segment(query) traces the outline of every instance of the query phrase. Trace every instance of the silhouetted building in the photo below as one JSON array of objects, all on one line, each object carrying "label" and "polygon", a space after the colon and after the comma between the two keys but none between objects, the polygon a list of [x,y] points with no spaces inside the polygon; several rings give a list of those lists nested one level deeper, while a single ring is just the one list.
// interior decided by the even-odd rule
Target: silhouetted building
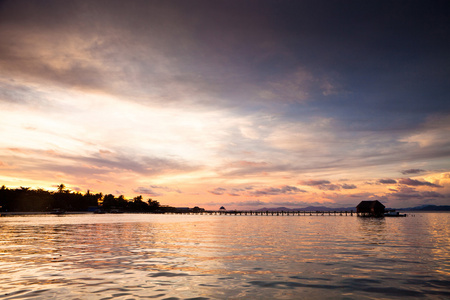
[{"label": "silhouetted building", "polygon": [[224,206],[221,206],[219,210],[222,211],[226,210]]},{"label": "silhouetted building", "polygon": [[192,210],[192,212],[197,213],[203,212],[206,210],[203,208],[201,208],[197,206],[195,206]]},{"label": "silhouetted building", "polygon": [[367,217],[380,217],[384,216],[385,208],[385,206],[377,200],[373,200],[375,201],[362,201],[356,206],[358,216]]},{"label": "silhouetted building", "polygon": [[191,211],[192,210],[188,207],[176,207],[176,212],[181,213],[187,213]]}]

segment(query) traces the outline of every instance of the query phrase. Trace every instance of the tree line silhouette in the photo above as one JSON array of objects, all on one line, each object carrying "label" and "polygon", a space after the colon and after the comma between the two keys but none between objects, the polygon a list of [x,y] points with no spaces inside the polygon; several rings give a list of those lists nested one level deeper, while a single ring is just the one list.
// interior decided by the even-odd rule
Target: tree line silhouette
[{"label": "tree line silhouette", "polygon": [[141,195],[133,198],[132,200],[128,200],[122,195],[116,198],[113,194],[92,193],[88,190],[85,194],[78,192],[73,192],[66,188],[64,184],[60,184],[57,191],[53,192],[42,189],[31,189],[27,187],[22,187],[14,189],[9,189],[3,185],[0,189],[0,211],[9,212],[40,212],[51,211],[57,209],[67,211],[86,211],[94,209],[98,209],[102,211],[108,211],[115,210],[127,212],[164,212],[176,210],[173,207],[161,205],[158,201],[149,198],[145,203]]}]

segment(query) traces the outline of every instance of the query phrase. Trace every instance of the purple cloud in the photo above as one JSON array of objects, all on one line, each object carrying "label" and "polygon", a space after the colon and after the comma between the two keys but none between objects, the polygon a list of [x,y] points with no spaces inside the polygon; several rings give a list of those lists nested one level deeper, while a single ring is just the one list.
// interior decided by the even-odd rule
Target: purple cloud
[{"label": "purple cloud", "polygon": [[340,186],[344,189],[356,189],[357,187],[356,185],[352,184],[346,184],[346,183]]},{"label": "purple cloud", "polygon": [[405,175],[410,174],[416,174],[421,173],[426,171],[422,169],[408,169],[406,170],[402,170],[401,173]]},{"label": "purple cloud", "polygon": [[239,195],[240,192],[246,192],[250,190],[252,190],[255,188],[252,186],[248,186],[244,187],[239,187],[231,188],[230,196],[231,195]]},{"label": "purple cloud", "polygon": [[330,184],[330,181],[326,180],[309,180],[307,181],[301,181],[300,184],[310,186],[318,186],[326,184]]},{"label": "purple cloud", "polygon": [[406,191],[399,192],[390,194],[398,199],[399,197],[399,200],[418,199],[440,198],[445,198],[445,196],[439,193],[432,191],[430,191],[418,192],[414,190],[414,192],[409,193]]},{"label": "purple cloud", "polygon": [[409,178],[402,178],[404,179],[400,179],[399,182],[401,184],[412,186],[422,186],[439,187],[443,187],[440,185],[435,184],[425,181],[421,181]]},{"label": "purple cloud", "polygon": [[346,183],[341,185],[337,184],[333,184],[328,180],[310,180],[306,181],[301,181],[300,184],[309,186],[313,186],[318,188],[321,190],[330,191],[334,191],[342,189],[340,188],[347,189],[356,189],[357,187],[356,185],[352,184],[346,184]]},{"label": "purple cloud", "polygon": [[229,196],[237,197],[241,195],[237,193],[228,193]]},{"label": "purple cloud", "polygon": [[424,191],[422,192],[418,191],[414,188],[409,187],[407,186],[402,186],[398,191],[393,189],[394,193],[387,194],[395,197],[399,200],[407,200],[411,199],[424,200],[428,200],[431,198],[443,198],[447,197],[439,193],[432,191]]},{"label": "purple cloud", "polygon": [[249,193],[253,196],[260,196],[275,195],[288,194],[290,195],[295,194],[307,192],[294,186],[287,186],[287,185],[280,188],[276,188],[272,187],[260,190],[256,190]]},{"label": "purple cloud", "polygon": [[216,195],[223,195],[226,191],[226,189],[224,188],[219,187],[211,191],[207,191],[210,193]]},{"label": "purple cloud", "polygon": [[335,184],[323,184],[318,186],[319,189],[324,190],[331,191],[340,190],[340,186]]},{"label": "purple cloud", "polygon": [[411,194],[405,193],[392,193],[392,196],[399,198],[399,200],[406,200],[414,198],[419,199],[423,198],[422,197],[420,194],[420,193]]},{"label": "purple cloud", "polygon": [[392,179],[382,179],[378,180],[379,183],[384,184],[396,184],[397,182],[396,180]]},{"label": "purple cloud", "polygon": [[425,191],[421,193],[423,197],[432,198],[444,198],[446,197],[442,194],[432,191]]}]

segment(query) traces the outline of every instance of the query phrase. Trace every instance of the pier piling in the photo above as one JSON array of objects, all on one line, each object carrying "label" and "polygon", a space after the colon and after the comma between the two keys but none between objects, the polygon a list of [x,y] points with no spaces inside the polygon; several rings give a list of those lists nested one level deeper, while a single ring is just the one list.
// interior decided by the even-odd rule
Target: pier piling
[{"label": "pier piling", "polygon": [[218,215],[251,216],[311,216],[353,216],[354,214],[353,210],[351,211],[305,211],[301,210],[297,211],[246,211],[244,210],[240,211],[234,210],[226,211],[220,210],[222,211],[216,211],[214,210],[208,211],[203,211],[197,212],[187,211],[183,211],[173,212],[173,214],[183,214],[204,215],[202,214],[209,215]]}]

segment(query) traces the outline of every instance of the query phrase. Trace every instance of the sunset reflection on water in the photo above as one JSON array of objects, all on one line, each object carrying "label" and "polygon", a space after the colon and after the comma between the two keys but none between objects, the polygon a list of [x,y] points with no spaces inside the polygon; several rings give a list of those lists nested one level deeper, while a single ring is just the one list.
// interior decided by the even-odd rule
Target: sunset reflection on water
[{"label": "sunset reflection on water", "polygon": [[171,297],[182,299],[199,297],[203,299],[248,298],[272,299],[325,298],[350,298],[367,299],[377,297],[395,298],[404,295],[416,297],[431,295],[442,297],[450,296],[447,288],[450,281],[448,259],[450,252],[448,229],[449,223],[448,214],[418,214],[414,217],[389,219],[372,219],[338,216],[261,216],[125,215],[85,215],[4,217],[0,219],[0,278],[2,282],[0,298],[11,299],[15,297],[80,299],[133,299],[146,297],[163,299]]}]

